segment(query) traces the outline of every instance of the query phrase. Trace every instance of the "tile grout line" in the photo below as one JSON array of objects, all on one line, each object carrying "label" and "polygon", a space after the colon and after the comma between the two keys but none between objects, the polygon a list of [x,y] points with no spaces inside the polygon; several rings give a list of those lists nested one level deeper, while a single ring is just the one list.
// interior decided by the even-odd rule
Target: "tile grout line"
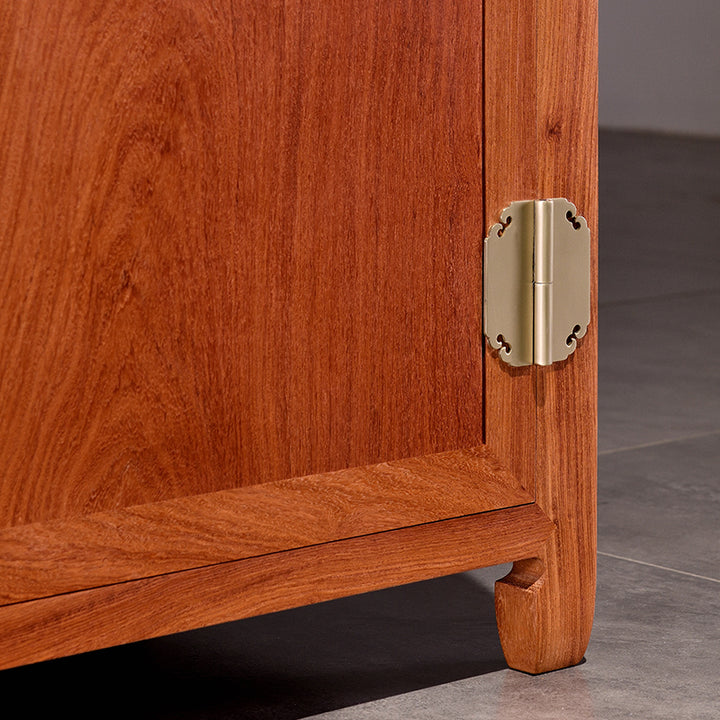
[{"label": "tile grout line", "polygon": [[609,450],[599,451],[597,456],[603,456],[657,446],[696,439],[720,435],[720,430],[714,430],[701,433],[661,440]]},{"label": "tile grout line", "polygon": [[645,304],[658,301],[679,299],[695,299],[710,295],[716,295],[720,293],[720,289],[716,288],[708,288],[708,289],[681,291],[663,294],[642,296],[635,298],[601,301],[598,302],[598,309],[611,308],[625,305],[636,304]]},{"label": "tile grout line", "polygon": [[720,579],[709,577],[656,564],[633,559],[627,557],[605,552],[597,551],[597,554],[602,556],[625,561],[667,571],[678,574],[717,583],[720,583]]}]

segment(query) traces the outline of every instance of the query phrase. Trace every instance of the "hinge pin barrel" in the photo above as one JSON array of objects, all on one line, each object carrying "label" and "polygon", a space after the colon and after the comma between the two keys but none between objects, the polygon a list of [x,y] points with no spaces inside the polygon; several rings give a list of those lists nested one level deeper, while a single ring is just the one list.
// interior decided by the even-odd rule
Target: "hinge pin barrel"
[{"label": "hinge pin barrel", "polygon": [[552,205],[546,201],[534,201],[533,298],[533,363],[544,366],[552,364],[552,330],[553,288],[553,220]]}]

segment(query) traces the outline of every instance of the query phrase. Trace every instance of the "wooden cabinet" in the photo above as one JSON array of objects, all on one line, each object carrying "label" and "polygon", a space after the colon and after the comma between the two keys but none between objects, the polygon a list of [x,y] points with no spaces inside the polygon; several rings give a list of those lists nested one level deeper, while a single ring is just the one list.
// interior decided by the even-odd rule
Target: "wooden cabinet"
[{"label": "wooden cabinet", "polygon": [[574,355],[550,367],[509,368],[484,342],[481,322],[482,238],[511,200],[568,196],[596,230],[596,6],[582,0],[435,0],[429,3],[328,0],[157,2],[67,0],[61,3],[3,3],[0,20],[0,666],[8,667],[491,564],[515,561],[513,572],[495,589],[499,627],[509,665],[535,673],[580,661],[592,624],[595,564],[596,317]]}]

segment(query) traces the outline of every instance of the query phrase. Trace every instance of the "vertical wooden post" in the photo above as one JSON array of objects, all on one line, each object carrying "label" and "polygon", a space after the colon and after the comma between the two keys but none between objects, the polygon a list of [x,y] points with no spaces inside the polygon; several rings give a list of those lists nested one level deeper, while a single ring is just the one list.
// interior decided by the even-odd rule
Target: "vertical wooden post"
[{"label": "vertical wooden post", "polygon": [[[593,239],[592,262],[592,317],[590,327],[575,353],[565,361],[546,368],[535,368],[537,406],[536,503],[556,525],[556,530],[538,556],[516,562],[510,574],[496,583],[496,612],[502,645],[510,667],[536,674],[581,662],[590,637],[594,608],[596,560],[597,265],[597,0],[538,0],[533,4],[536,12],[537,136],[537,197],[566,197],[578,206],[578,211],[587,218]],[[533,102],[528,96],[517,102]]]}]

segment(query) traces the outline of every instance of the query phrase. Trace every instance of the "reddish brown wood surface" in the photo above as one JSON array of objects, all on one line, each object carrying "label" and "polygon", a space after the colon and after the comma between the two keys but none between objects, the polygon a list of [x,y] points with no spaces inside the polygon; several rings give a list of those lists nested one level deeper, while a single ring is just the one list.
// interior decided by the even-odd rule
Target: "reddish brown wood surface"
[{"label": "reddish brown wood surface", "polygon": [[512,560],[538,551],[552,530],[552,523],[532,505],[410,528],[204,568],[2,607],[0,611],[0,668],[61,656],[306,604]]},{"label": "reddish brown wood surface", "polygon": [[515,564],[512,573],[496,584],[496,604],[500,636],[509,665],[534,674],[581,662],[588,643],[594,612],[596,558],[597,285],[597,2],[584,0],[536,0],[538,37],[536,60],[538,126],[537,134],[539,197],[567,197],[577,205],[579,212],[587,218],[593,240],[592,259],[592,319],[586,336],[580,341],[577,351],[564,362],[536,370],[537,418],[537,447],[536,502],[557,526],[542,552]]},{"label": "reddish brown wood surface", "polygon": [[477,445],[483,438],[480,244],[483,236],[482,129],[482,5],[474,1],[398,3],[328,1],[244,2],[67,0],[61,3],[3,3],[0,12],[0,416],[0,527],[61,519],[133,505]]},{"label": "reddish brown wood surface", "polygon": [[483,448],[472,451],[457,451],[326,474],[177,499],[52,522],[0,529],[0,605],[202,566],[386,530],[532,502],[532,496]]},{"label": "reddish brown wood surface", "polygon": [[[0,614],[0,665],[15,665],[503,561],[518,561],[496,592],[500,633],[509,664],[534,673],[579,661],[587,643],[594,595],[595,322],[571,359],[548,370],[510,370],[489,353],[483,371],[480,332],[480,239],[501,208],[515,198],[566,195],[596,228],[596,7],[576,0],[396,3],[82,3],[72,0],[59,6],[3,5],[0,48],[7,70],[0,80],[0,110],[0,206],[3,225],[0,333],[9,350],[0,368],[0,461],[0,512],[11,578]],[[239,560],[235,557],[472,511],[473,503],[526,501],[536,491],[538,504]],[[409,470],[404,460],[385,470],[349,467],[477,445],[485,437],[476,467]],[[62,559],[52,578],[55,596],[42,598],[43,551]],[[483,132],[485,145],[487,220],[483,223]],[[339,469],[337,476],[281,480]],[[115,554],[108,570],[98,566],[109,548]],[[87,579],[107,586],[76,590]]]},{"label": "reddish brown wood surface", "polygon": [[[484,94],[484,145],[486,230],[499,221],[501,211],[513,201],[537,198],[537,148],[536,143],[537,109],[533,101],[536,89],[534,68],[536,47],[534,2],[508,2],[489,0],[484,3],[485,13]],[[486,345],[485,384],[486,441],[495,454],[505,460],[513,473],[530,492],[534,492],[535,465],[535,376],[533,367],[512,367],[499,360],[496,352]]]}]

